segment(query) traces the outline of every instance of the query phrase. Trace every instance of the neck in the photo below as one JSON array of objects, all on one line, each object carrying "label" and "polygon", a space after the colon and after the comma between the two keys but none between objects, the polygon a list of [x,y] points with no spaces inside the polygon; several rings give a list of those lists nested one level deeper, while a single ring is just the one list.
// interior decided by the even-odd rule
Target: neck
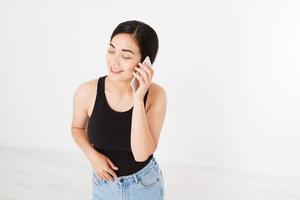
[{"label": "neck", "polygon": [[130,84],[130,79],[129,81],[127,80],[114,81],[109,78],[109,76],[107,76],[106,79],[106,86],[109,86],[105,88],[108,90],[106,91],[112,92],[118,95],[118,96],[131,95],[133,94],[132,88]]}]

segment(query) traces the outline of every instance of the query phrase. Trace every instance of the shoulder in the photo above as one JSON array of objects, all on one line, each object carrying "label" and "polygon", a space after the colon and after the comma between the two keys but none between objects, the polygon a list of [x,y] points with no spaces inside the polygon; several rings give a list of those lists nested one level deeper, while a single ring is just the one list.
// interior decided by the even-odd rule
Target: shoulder
[{"label": "shoulder", "polygon": [[75,95],[82,97],[86,97],[87,96],[97,88],[97,80],[99,79],[92,79],[94,80],[90,80],[79,84],[77,88],[76,87]]},{"label": "shoulder", "polygon": [[149,107],[154,104],[156,103],[161,104],[166,104],[167,100],[167,94],[166,89],[162,86],[156,83],[152,82],[150,87],[149,88],[148,96],[149,100]]},{"label": "shoulder", "polygon": [[166,92],[165,88],[164,88],[160,85],[156,83],[152,82],[150,87],[149,88],[149,95],[151,92],[151,95],[156,96],[166,96],[167,93]]},{"label": "shoulder", "polygon": [[79,84],[76,89],[73,97],[75,101],[76,100],[79,101],[83,101],[87,103],[89,103],[90,100],[93,95],[95,94],[97,87],[98,78],[90,80],[89,80]]}]

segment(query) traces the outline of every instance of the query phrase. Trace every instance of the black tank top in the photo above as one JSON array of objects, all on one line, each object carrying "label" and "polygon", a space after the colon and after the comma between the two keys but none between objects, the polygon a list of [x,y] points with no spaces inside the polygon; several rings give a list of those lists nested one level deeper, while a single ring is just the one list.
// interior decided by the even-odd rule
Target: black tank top
[{"label": "black tank top", "polygon": [[[150,155],[147,160],[143,162],[139,162],[135,161],[131,149],[130,140],[132,115],[133,107],[125,112],[121,112],[113,110],[109,105],[106,98],[105,91],[105,78],[107,75],[98,78],[97,87],[97,93],[93,110],[90,117],[88,121],[87,130],[88,138],[94,149],[110,158],[113,163],[118,167],[118,170],[114,170],[117,176],[123,176],[132,174],[138,171],[144,167],[150,161],[153,156],[153,154]],[[147,97],[149,89],[144,96],[144,106],[146,103]]]}]

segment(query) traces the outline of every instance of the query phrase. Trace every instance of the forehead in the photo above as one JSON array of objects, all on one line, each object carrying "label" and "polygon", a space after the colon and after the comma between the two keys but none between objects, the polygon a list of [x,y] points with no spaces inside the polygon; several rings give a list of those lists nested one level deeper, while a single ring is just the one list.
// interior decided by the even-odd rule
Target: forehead
[{"label": "forehead", "polygon": [[129,49],[133,51],[134,52],[138,52],[139,48],[137,44],[136,43],[135,39],[129,34],[125,34],[121,33],[123,34],[118,34],[113,37],[111,41],[111,43],[116,47],[114,48],[121,49]]}]

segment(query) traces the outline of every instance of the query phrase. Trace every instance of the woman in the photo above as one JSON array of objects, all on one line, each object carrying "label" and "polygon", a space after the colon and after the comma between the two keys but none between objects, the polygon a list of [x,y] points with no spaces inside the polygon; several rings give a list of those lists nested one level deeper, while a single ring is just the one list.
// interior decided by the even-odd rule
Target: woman
[{"label": "woman", "polygon": [[[92,200],[115,200],[119,199],[134,200],[160,200],[164,198],[164,184],[163,175],[156,159],[152,156],[158,145],[159,138],[165,117],[167,102],[167,96],[164,88],[152,82],[154,71],[151,64],[141,64],[148,55],[152,64],[154,62],[158,49],[158,38],[156,32],[148,25],[139,21],[134,20],[121,23],[116,27],[111,36],[106,57],[108,74],[82,84],[77,89],[73,97],[72,135],[76,143],[85,154],[92,166]],[[138,81],[138,87],[135,92],[130,83],[135,76]]]}]

